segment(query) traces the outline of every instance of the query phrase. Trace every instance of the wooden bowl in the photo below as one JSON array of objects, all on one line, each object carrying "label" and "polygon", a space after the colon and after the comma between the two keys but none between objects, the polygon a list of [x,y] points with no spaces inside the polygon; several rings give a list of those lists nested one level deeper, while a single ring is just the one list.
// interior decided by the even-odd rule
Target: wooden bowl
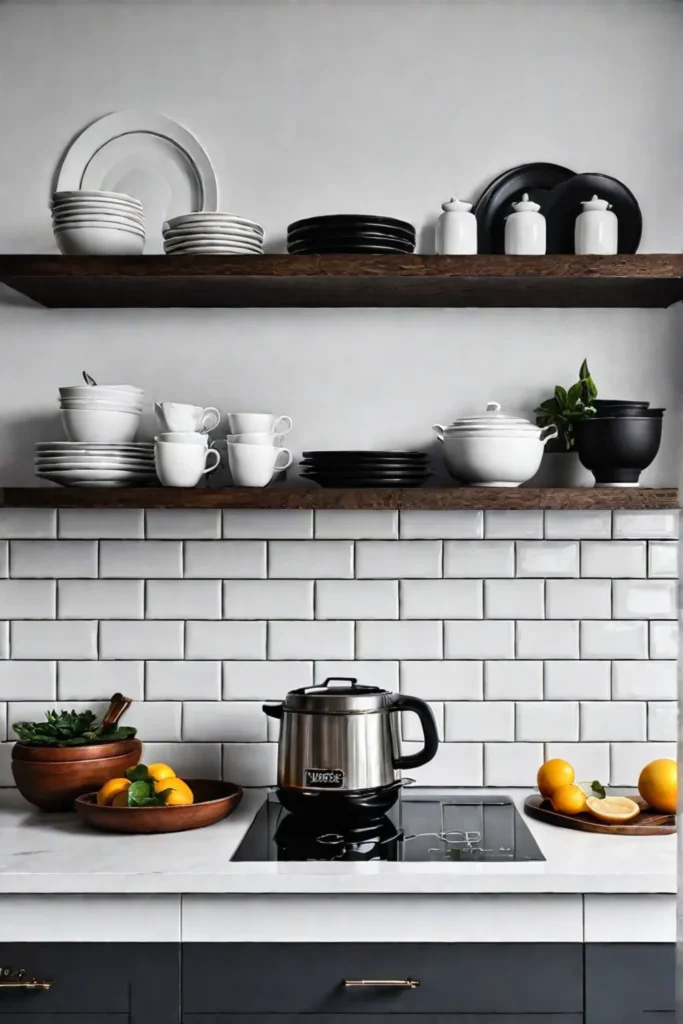
[{"label": "wooden bowl", "polygon": [[142,747],[141,741],[133,739],[107,744],[65,748],[34,747],[20,743],[15,744],[12,753],[12,771],[17,787],[24,798],[44,811],[57,811],[72,810],[76,797],[100,788],[109,779],[124,776],[127,769],[137,764],[140,759]]},{"label": "wooden bowl", "polygon": [[195,804],[164,807],[147,807],[143,808],[102,806],[96,803],[96,792],[79,796],[75,802],[75,809],[83,821],[95,828],[108,831],[133,834],[167,833],[202,828],[211,825],[228,816],[239,804],[243,794],[242,788],[231,783],[212,780],[186,779],[195,797]]}]

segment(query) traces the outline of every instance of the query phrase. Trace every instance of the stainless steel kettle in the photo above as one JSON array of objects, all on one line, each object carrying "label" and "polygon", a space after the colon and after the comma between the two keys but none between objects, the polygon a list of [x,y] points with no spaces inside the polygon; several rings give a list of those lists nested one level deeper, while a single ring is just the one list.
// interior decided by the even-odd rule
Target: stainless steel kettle
[{"label": "stainless steel kettle", "polygon": [[[281,721],[278,756],[278,793],[284,806],[296,812],[314,810],[329,813],[382,813],[396,801],[401,783],[397,774],[400,769],[412,769],[431,761],[439,747],[435,720],[430,706],[420,699],[370,686],[359,685],[354,677],[331,677],[321,685],[289,691],[283,703],[263,705],[264,713]],[[421,720],[425,746],[414,755],[400,754],[397,711],[414,711]]]}]

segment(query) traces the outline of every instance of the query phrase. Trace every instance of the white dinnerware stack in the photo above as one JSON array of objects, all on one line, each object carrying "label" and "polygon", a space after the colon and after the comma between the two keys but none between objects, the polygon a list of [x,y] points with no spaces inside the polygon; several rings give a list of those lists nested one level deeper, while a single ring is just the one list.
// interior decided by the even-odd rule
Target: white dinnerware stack
[{"label": "white dinnerware stack", "polygon": [[63,441],[37,442],[34,465],[36,476],[66,486],[95,487],[133,487],[156,483],[154,463],[154,445],[150,442],[119,444],[107,444]]},{"label": "white dinnerware stack", "polygon": [[233,255],[263,255],[264,230],[262,226],[248,219],[226,213],[215,212],[213,213],[192,213],[173,218],[163,225],[164,251],[169,255],[210,255],[214,254]]},{"label": "white dinnerware stack", "polygon": [[61,253],[67,255],[138,255],[142,253],[145,245],[145,224],[142,204],[136,199],[122,193],[78,190],[55,192],[51,204],[54,235]]},{"label": "white dinnerware stack", "polygon": [[291,466],[293,459],[292,452],[283,446],[285,436],[291,429],[293,420],[288,416],[276,416],[269,413],[228,413],[227,418],[230,431],[226,439],[228,463],[234,486],[244,487],[264,487],[270,484],[275,474],[283,471]]},{"label": "white dinnerware stack", "polygon": [[217,426],[221,418],[220,412],[214,407],[202,407],[184,403],[170,402],[155,402],[154,411],[161,431],[155,438],[155,464],[159,479],[164,486],[175,487],[196,487],[202,477],[216,470],[220,462],[220,454],[209,446],[208,432]]},{"label": "white dinnerware stack", "polygon": [[137,433],[143,406],[144,392],[141,388],[127,384],[105,385],[86,384],[59,388],[61,419],[66,436],[72,442],[119,444],[133,442]]}]

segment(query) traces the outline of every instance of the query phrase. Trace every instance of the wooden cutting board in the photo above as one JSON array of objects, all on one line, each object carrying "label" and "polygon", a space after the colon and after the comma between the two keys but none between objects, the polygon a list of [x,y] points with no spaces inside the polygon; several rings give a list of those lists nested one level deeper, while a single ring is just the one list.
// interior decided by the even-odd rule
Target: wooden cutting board
[{"label": "wooden cutting board", "polygon": [[525,813],[531,817],[557,826],[585,832],[626,836],[670,835],[676,833],[676,819],[675,815],[658,812],[648,808],[640,797],[632,797],[642,808],[641,814],[629,822],[614,824],[604,823],[586,812],[572,816],[554,810],[550,802],[537,794],[527,797],[524,805]]}]

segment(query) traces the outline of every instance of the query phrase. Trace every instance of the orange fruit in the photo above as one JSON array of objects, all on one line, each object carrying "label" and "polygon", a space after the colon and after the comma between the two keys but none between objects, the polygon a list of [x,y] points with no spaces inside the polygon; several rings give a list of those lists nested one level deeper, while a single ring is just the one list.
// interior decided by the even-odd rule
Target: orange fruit
[{"label": "orange fruit", "polygon": [[554,791],[551,798],[551,802],[554,809],[558,812],[570,815],[578,814],[586,810],[587,799],[586,794],[582,788],[575,784],[562,785]]},{"label": "orange fruit", "polygon": [[97,803],[100,805],[111,805],[115,797],[119,794],[126,791],[131,784],[129,780],[125,778],[115,778],[109,780],[102,786],[97,795]]},{"label": "orange fruit", "polygon": [[651,762],[643,768],[638,781],[638,790],[644,801],[651,807],[661,812],[673,814],[676,812],[677,800],[677,762],[671,759],[663,758]]},{"label": "orange fruit", "polygon": [[163,763],[154,763],[148,766],[148,775],[156,781],[159,781],[175,777],[175,773],[171,767]]},{"label": "orange fruit", "polygon": [[155,782],[155,793],[160,794],[168,790],[173,791],[166,796],[166,803],[169,805],[192,804],[194,801],[194,796],[189,786],[181,779],[174,777]]},{"label": "orange fruit", "polygon": [[128,807],[128,795],[127,790],[123,790],[117,794],[112,801],[111,806],[118,807]]},{"label": "orange fruit", "polygon": [[575,779],[575,770],[567,761],[557,758],[549,760],[542,765],[537,774],[537,786],[542,796],[546,799],[552,797],[555,790],[563,786],[571,785]]},{"label": "orange fruit", "polygon": [[188,805],[193,803],[193,796],[188,797],[185,793],[173,790],[168,793],[165,799],[166,806],[171,806]]},{"label": "orange fruit", "polygon": [[595,797],[587,797],[586,806],[587,811],[600,820],[609,823],[615,823],[626,822],[636,817],[640,812],[640,808],[636,802],[627,797],[609,796],[602,799]]}]

